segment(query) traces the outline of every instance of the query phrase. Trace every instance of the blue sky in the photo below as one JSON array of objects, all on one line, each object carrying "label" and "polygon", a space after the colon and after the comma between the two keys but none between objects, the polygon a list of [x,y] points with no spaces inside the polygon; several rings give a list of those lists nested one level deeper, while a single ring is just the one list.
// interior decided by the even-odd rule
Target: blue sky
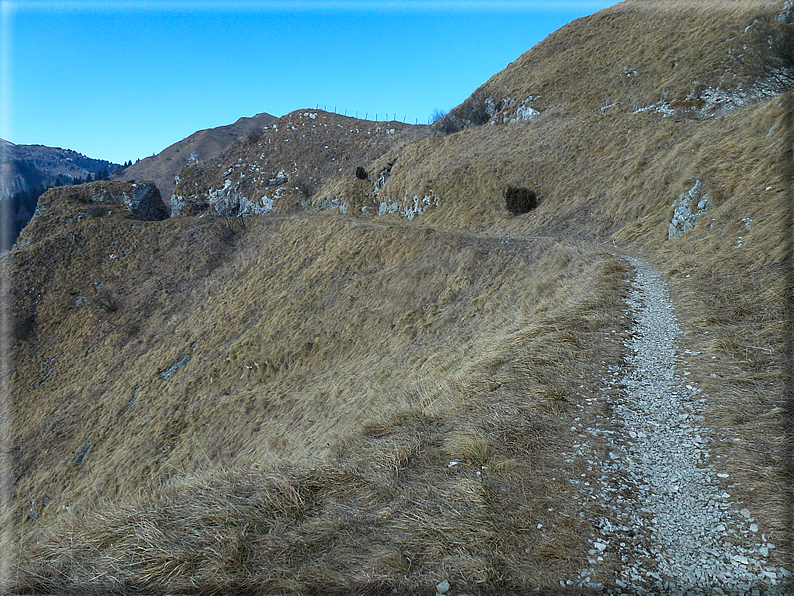
[{"label": "blue sky", "polygon": [[149,156],[200,129],[229,124],[240,117],[265,112],[280,116],[297,109],[319,107],[348,114],[425,123],[434,109],[448,110],[461,102],[480,85],[563,24],[616,3],[612,0],[550,1],[491,0],[478,2],[417,0],[387,1],[292,1],[120,0],[16,1],[0,0],[0,137],[18,144],[40,144],[74,149],[91,157],[120,162]]}]

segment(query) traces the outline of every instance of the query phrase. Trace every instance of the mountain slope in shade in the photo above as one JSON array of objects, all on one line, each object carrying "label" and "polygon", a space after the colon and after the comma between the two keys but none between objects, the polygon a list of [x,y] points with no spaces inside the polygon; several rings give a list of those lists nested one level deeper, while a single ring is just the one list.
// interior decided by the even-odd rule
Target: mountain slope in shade
[{"label": "mountain slope in shade", "polygon": [[46,187],[55,185],[59,176],[63,184],[70,184],[74,179],[84,178],[89,174],[95,175],[103,170],[110,172],[120,166],[107,160],[93,159],[73,150],[39,145],[18,145],[0,138],[0,199],[42,185]]},{"label": "mountain slope in shade", "polygon": [[150,180],[154,182],[167,202],[175,187],[175,178],[184,166],[215,157],[233,144],[236,140],[269,124],[276,118],[268,113],[261,113],[251,117],[242,117],[232,124],[198,131],[179,142],[173,144],[154,156],[143,159],[115,174],[111,179],[122,180]]}]

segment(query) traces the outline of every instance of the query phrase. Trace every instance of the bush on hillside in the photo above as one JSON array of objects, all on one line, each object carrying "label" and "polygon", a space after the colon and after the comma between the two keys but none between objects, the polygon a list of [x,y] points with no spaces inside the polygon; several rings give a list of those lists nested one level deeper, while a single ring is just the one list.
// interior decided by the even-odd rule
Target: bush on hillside
[{"label": "bush on hillside", "polygon": [[216,236],[219,240],[229,243],[241,232],[247,229],[243,218],[239,216],[235,217],[230,217],[227,215],[215,221],[214,228]]},{"label": "bush on hillside", "polygon": [[433,123],[438,134],[451,134],[468,128],[485,124],[498,112],[503,102],[499,96],[495,99],[483,90],[478,90],[459,106],[447,113],[436,110],[431,117]]},{"label": "bush on hillside", "polygon": [[307,173],[300,173],[291,179],[291,185],[299,192],[308,198],[312,197],[317,191],[318,181]]},{"label": "bush on hillside", "polygon": [[114,293],[108,289],[104,288],[99,290],[94,298],[94,302],[105,312],[110,313],[114,313],[118,311],[120,307],[120,303]]},{"label": "bush on hillside", "polygon": [[260,142],[264,136],[264,131],[261,127],[250,130],[246,137],[249,144],[254,144]]},{"label": "bush on hillside", "polygon": [[356,169],[356,178],[360,180],[365,180],[368,178],[368,174],[365,168],[359,165]]},{"label": "bush on hillside", "polygon": [[433,124],[444,118],[448,113],[448,111],[436,108],[438,109],[434,109],[429,118],[428,124]]},{"label": "bush on hillside", "polygon": [[29,339],[35,328],[36,320],[36,316],[35,312],[22,317],[13,319],[12,320],[12,337],[16,340],[24,341]]},{"label": "bush on hillside", "polygon": [[106,215],[108,211],[108,207],[101,205],[93,205],[88,208],[88,216],[95,218],[102,217]]},{"label": "bush on hillside", "polygon": [[533,190],[522,187],[514,187],[510,186],[505,189],[504,194],[507,210],[516,215],[527,213],[537,207],[537,195]]}]

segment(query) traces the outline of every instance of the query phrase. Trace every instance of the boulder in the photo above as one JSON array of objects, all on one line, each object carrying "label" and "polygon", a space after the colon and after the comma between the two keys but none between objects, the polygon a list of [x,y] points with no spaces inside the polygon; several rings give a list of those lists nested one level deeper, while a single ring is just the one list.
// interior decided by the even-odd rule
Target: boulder
[{"label": "boulder", "polygon": [[153,182],[149,182],[137,184],[132,184],[132,189],[131,196],[125,202],[125,206],[134,214],[144,220],[163,220],[169,217],[168,209],[162,199],[160,192]]},{"label": "boulder", "polygon": [[134,215],[144,220],[161,220],[169,218],[169,213],[158,189],[153,182],[141,182],[137,183],[123,182],[98,182],[75,187],[77,194],[77,199],[83,201],[108,204],[121,204]]}]

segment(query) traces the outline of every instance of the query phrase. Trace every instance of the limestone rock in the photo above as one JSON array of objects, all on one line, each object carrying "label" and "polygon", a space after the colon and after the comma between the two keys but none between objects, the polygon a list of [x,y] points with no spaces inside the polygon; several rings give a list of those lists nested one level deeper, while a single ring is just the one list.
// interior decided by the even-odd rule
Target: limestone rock
[{"label": "limestone rock", "polygon": [[170,199],[171,213],[171,217],[186,216],[195,215],[203,212],[207,210],[209,206],[207,202],[197,195],[192,195],[185,197],[179,195],[173,194]]},{"label": "limestone rock", "polygon": [[151,182],[137,184],[132,184],[132,189],[131,196],[125,200],[125,205],[135,214],[143,220],[161,220],[169,218],[169,213],[157,187]]},{"label": "limestone rock", "polygon": [[208,196],[210,213],[217,216],[232,217],[259,215],[273,211],[275,207],[275,200],[281,197],[284,187],[280,186],[272,197],[262,196],[259,200],[253,201],[239,194],[237,187],[233,186],[231,180],[226,179],[222,188],[210,191]]},{"label": "limestone rock", "polygon": [[391,166],[383,169],[380,173],[378,178],[374,183],[374,192],[376,196],[383,187],[391,174]]},{"label": "limestone rock", "polygon": [[96,203],[113,204],[121,204],[136,216],[144,220],[163,220],[169,217],[168,209],[162,199],[159,191],[153,182],[128,183],[124,182],[104,182],[85,185],[85,192],[81,189],[77,193],[84,196],[85,200]]},{"label": "limestone rock", "polygon": [[522,102],[520,106],[515,109],[512,113],[504,113],[503,121],[508,124],[513,124],[520,121],[531,121],[541,114],[539,111],[529,106],[530,103],[537,100],[539,96],[530,96]]},{"label": "limestone rock", "polygon": [[681,235],[685,232],[695,227],[700,216],[712,207],[711,199],[708,193],[703,191],[703,186],[701,181],[697,180],[692,188],[686,193],[682,194],[679,198],[679,202],[674,211],[668,231],[668,239]]}]

